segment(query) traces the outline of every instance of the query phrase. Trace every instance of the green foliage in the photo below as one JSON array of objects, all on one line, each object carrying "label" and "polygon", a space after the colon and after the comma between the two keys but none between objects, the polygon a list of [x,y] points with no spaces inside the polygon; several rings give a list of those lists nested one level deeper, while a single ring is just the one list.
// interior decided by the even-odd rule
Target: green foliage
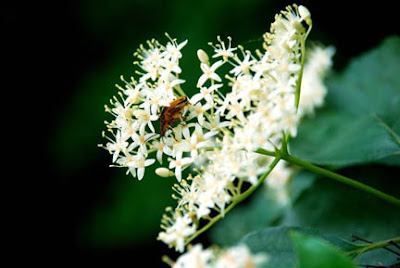
[{"label": "green foliage", "polygon": [[[400,216],[397,207],[375,197],[360,192],[347,186],[331,181],[326,178],[320,178],[308,189],[304,193],[297,201],[293,208],[287,211],[279,224],[281,225],[310,227],[315,228],[326,234],[334,235],[349,240],[351,233],[374,242],[398,236],[400,233]],[[346,174],[354,178],[363,177],[364,182],[377,188],[389,193],[394,189],[399,189],[400,185],[399,181],[389,180],[400,175],[397,168],[389,168],[374,166],[363,166],[345,170]],[[362,263],[376,264],[378,260],[382,262],[386,265],[393,264],[396,259],[395,255],[382,250],[378,254],[374,253],[367,253],[358,260]]]},{"label": "green foliage", "polygon": [[302,171],[295,175],[288,184],[288,194],[290,197],[289,203],[284,205],[282,204],[275,198],[273,190],[267,189],[266,187],[255,193],[255,195],[248,204],[237,207],[227,214],[224,219],[215,225],[210,231],[211,238],[220,245],[230,246],[235,244],[247,234],[252,231],[266,226],[270,226],[276,221],[280,219],[288,206],[296,201],[297,197],[314,182],[316,175],[310,172]]},{"label": "green foliage", "polygon": [[269,260],[265,267],[266,268],[291,268],[295,267],[296,263],[296,258],[294,248],[289,235],[289,232],[294,229],[296,230],[300,230],[300,228],[277,227],[275,228],[268,228],[253,232],[243,238],[242,242],[246,244],[253,253],[266,252],[269,256]]},{"label": "green foliage", "polygon": [[350,258],[344,255],[344,253],[336,249],[327,243],[315,238],[299,233],[294,232],[292,235],[293,242],[295,246],[298,257],[298,262],[299,268],[318,268],[322,267],[327,268],[353,268],[357,267],[351,260]]},{"label": "green foliage", "polygon": [[334,77],[328,82],[329,92],[327,98],[327,105],[315,118],[304,120],[299,128],[298,136],[290,142],[290,153],[297,157],[315,164],[345,166],[382,161],[394,165],[400,165],[399,157],[400,151],[400,83],[399,77],[400,67],[400,37],[391,37],[386,40],[377,48],[353,60],[342,74]]},{"label": "green foliage", "polygon": [[[268,268],[294,268],[300,259],[300,265],[301,265],[303,261],[314,258],[321,258],[322,255],[329,254],[337,249],[349,251],[360,249],[360,246],[338,238],[337,237],[324,235],[320,232],[314,229],[297,227],[289,227],[281,226],[261,229],[251,233],[244,237],[241,242],[246,244],[253,253],[263,252],[269,254],[269,262],[263,267]],[[312,253],[307,244],[310,241],[323,244],[326,247],[321,247],[320,251],[317,247]],[[343,254],[332,254],[332,260],[343,258]],[[315,266],[299,266],[310,268]],[[297,236],[294,240],[291,234]],[[303,253],[308,250],[308,255]],[[327,266],[319,266],[322,267],[329,267]]]},{"label": "green foliage", "polygon": [[[311,187],[307,189],[290,210],[287,210],[284,216],[279,224],[295,226],[311,226],[327,233],[333,234],[347,238],[352,233],[356,234],[367,239],[375,240],[381,240],[396,236],[400,233],[400,218],[397,207],[375,197],[367,194],[362,193],[358,190],[336,182],[326,178],[319,178]],[[375,166],[363,166],[344,170],[345,173],[356,179],[362,176],[365,183],[386,192],[391,192],[391,188],[399,188],[400,183],[397,181],[386,181],[392,176],[399,176],[400,174],[396,168],[387,169],[387,168]]]}]

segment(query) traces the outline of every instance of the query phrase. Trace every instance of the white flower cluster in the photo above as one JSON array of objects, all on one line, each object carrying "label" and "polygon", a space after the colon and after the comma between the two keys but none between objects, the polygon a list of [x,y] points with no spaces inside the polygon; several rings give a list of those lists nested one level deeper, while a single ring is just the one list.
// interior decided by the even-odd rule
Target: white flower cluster
[{"label": "white flower cluster", "polygon": [[[202,161],[197,163],[200,168],[198,175],[189,177],[173,188],[179,194],[174,196],[178,201],[178,205],[174,210],[170,208],[170,215],[164,215],[162,222],[163,230],[157,238],[183,252],[185,243],[195,236],[202,220],[212,220],[213,211],[224,216],[226,206],[241,195],[243,183],[257,184],[260,175],[268,170],[273,158],[253,153],[258,148],[271,149],[280,148],[282,140],[287,134],[295,135],[299,118],[295,104],[295,93],[298,85],[301,68],[301,47],[307,35],[307,28],[303,24],[306,17],[310,24],[309,12],[303,7],[292,6],[276,17],[277,21],[271,25],[271,33],[265,35],[264,52],[256,51],[255,55],[241,47],[232,47],[231,39],[226,43],[219,38],[217,44],[211,44],[214,50],[213,58],[218,60],[211,64],[208,55],[202,50],[197,51],[203,73],[197,82],[201,92],[192,97],[193,109],[202,107],[206,120],[203,124],[198,119],[199,125],[210,124],[208,130],[219,133],[213,143],[214,149],[204,151]],[[229,88],[225,96],[219,89],[226,86],[217,71],[224,64],[231,65],[229,75],[225,75]],[[199,104],[200,100],[205,104]]]},{"label": "white flower cluster", "polygon": [[[305,7],[294,5],[277,15],[269,33],[264,35],[263,51],[258,50],[252,53],[239,46],[233,48],[231,38],[226,42],[219,38],[217,44],[210,44],[213,49],[212,62],[206,52],[199,50],[200,67],[203,73],[197,81],[199,92],[190,98],[186,96],[182,88],[185,81],[179,78],[180,71],[179,62],[182,56],[181,50],[188,41],[179,43],[167,35],[170,41],[165,47],[155,40],[148,41],[146,46],[141,46],[135,55],[138,59],[136,63],[141,69],[138,81],[133,78],[128,82],[121,78],[126,87],[116,86],[120,89],[119,96],[111,101],[112,108],[105,107],[116,119],[106,123],[111,136],[107,136],[108,142],[104,147],[112,154],[115,165],[121,167],[127,167],[129,172],[140,180],[144,177],[145,168],[157,161],[161,164],[166,157],[169,162],[168,167],[160,168],[155,172],[161,176],[175,176],[178,182],[173,188],[176,193],[173,197],[178,201],[176,208],[167,208],[168,214],[163,215],[162,224],[163,231],[159,233],[158,239],[179,251],[184,251],[185,246],[195,235],[201,225],[206,221],[211,221],[215,214],[223,216],[226,208],[230,204],[242,194],[244,184],[254,185],[258,183],[260,175],[268,171],[274,158],[254,153],[259,148],[273,150],[280,148],[284,139],[289,135],[295,136],[300,116],[305,112],[299,112],[296,107],[296,93],[300,87],[304,43],[311,27],[310,13]],[[301,104],[299,110],[309,111],[320,102],[312,100]],[[187,178],[182,178],[182,171],[189,167],[193,167],[194,174],[189,174]],[[222,65],[230,67],[229,73],[223,76],[219,75]],[[153,124],[161,124],[157,131]]]},{"label": "white flower cluster", "polygon": [[[323,105],[325,96],[327,93],[327,89],[323,82],[326,74],[332,65],[332,56],[334,55],[335,49],[332,47],[322,48],[324,47],[315,46],[307,52],[307,56],[304,68],[301,87],[301,96],[298,111],[298,117],[301,118],[307,115],[311,115],[314,113],[314,109]],[[277,201],[283,205],[287,205],[290,199],[289,192],[286,186],[296,171],[291,167],[285,161],[281,160],[270,174],[265,182],[266,187],[274,192],[273,196]]]},{"label": "white flower cluster", "polygon": [[201,244],[197,244],[192,247],[186,253],[181,255],[176,261],[177,262],[170,263],[170,266],[174,268],[190,268],[194,267],[211,268],[255,268],[267,262],[268,258],[266,254],[260,253],[256,254],[252,254],[249,250],[246,245],[240,245],[224,250],[220,250],[220,252],[211,248],[203,249]]},{"label": "white flower cluster", "polygon": [[165,140],[159,139],[160,135],[153,126],[153,122],[158,120],[161,111],[163,107],[168,107],[172,101],[176,99],[176,93],[182,91],[180,85],[186,81],[178,78],[181,71],[179,64],[179,60],[182,56],[180,50],[186,45],[187,41],[178,44],[175,40],[171,39],[165,47],[155,40],[148,41],[146,49],[142,44],[134,55],[140,60],[135,62],[141,69],[138,73],[140,77],[137,81],[132,76],[130,81],[126,81],[121,75],[121,79],[124,83],[126,87],[116,86],[120,91],[119,93],[120,99],[115,97],[111,102],[112,108],[106,107],[106,111],[110,112],[115,118],[112,122],[106,122],[108,130],[113,137],[107,137],[109,140],[105,147],[113,156],[112,161],[120,167],[127,167],[129,172],[140,180],[144,177],[145,167],[153,164],[156,159],[148,158],[150,153],[156,151],[156,158],[162,164],[162,155],[176,156],[176,150],[173,148],[171,140],[167,140],[170,146],[166,146]]},{"label": "white flower cluster", "polygon": [[302,81],[302,85],[301,96],[299,106],[299,115],[301,116],[314,113],[314,108],[322,106],[324,102],[324,98],[327,93],[327,89],[323,82],[324,79],[327,72],[332,66],[332,58],[335,52],[334,47],[329,47],[325,48],[316,46],[311,50],[307,52],[307,60],[304,69]]}]

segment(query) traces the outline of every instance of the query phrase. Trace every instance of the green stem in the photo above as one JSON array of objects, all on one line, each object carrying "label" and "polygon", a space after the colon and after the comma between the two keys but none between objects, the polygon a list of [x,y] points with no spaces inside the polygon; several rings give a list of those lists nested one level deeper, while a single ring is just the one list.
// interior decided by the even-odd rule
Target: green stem
[{"label": "green stem", "polygon": [[[378,190],[372,187],[339,174],[323,168],[319,167],[300,159],[287,154],[280,154],[280,157],[284,160],[288,162],[304,168],[313,172],[330,178],[358,189],[376,196],[393,204],[400,206],[400,200],[392,196]],[[277,156],[276,152],[273,152],[262,149],[259,149],[255,152],[262,154],[272,156]]]},{"label": "green stem", "polygon": [[397,243],[400,242],[400,237],[396,237],[396,238],[391,239],[375,243],[374,243],[370,245],[366,245],[364,248],[363,253],[376,249],[381,248],[383,248],[391,245],[391,242]]},{"label": "green stem", "polygon": [[303,38],[302,37],[300,42],[301,48],[301,58],[300,63],[301,69],[300,67],[299,75],[296,87],[295,96],[295,102],[296,112],[298,109],[300,100],[301,86],[302,79],[305,62],[305,57],[306,51],[305,46],[305,42],[311,30],[311,24],[310,26]]},{"label": "green stem", "polygon": [[207,224],[197,231],[191,236],[187,239],[185,243],[187,244],[189,243],[198,236],[207,230],[212,226],[239,203],[246,199],[249,195],[250,195],[262,184],[265,179],[272,171],[281,159],[280,156],[276,156],[274,160],[270,165],[268,170],[262,175],[256,184],[252,186],[243,193],[239,195],[234,198],[232,203],[225,209],[223,214],[221,213],[216,216],[210,220]]},{"label": "green stem", "polygon": [[179,95],[179,97],[184,96],[186,96],[185,92],[184,92],[180,86],[179,84],[178,86],[174,88],[178,93]]},{"label": "green stem", "polygon": [[349,255],[354,255],[354,253],[358,257],[362,254],[375,249],[384,248],[391,245],[391,243],[399,243],[400,241],[400,237],[395,237],[397,238],[394,238],[370,244],[368,244],[359,248],[349,251],[346,252],[348,256]]}]

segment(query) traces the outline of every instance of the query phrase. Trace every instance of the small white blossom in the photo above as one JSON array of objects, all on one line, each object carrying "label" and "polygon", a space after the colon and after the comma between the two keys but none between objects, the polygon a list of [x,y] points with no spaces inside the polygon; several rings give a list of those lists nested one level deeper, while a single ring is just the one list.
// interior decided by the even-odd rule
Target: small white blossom
[{"label": "small white blossom", "polygon": [[218,61],[214,63],[211,67],[204,63],[201,63],[200,67],[203,72],[203,73],[198,80],[197,87],[202,87],[204,83],[208,80],[213,80],[219,82],[221,82],[222,81],[219,75],[216,73],[215,72],[219,67],[223,65],[224,61]]},{"label": "small white blossom", "polygon": [[121,151],[126,151],[127,148],[129,144],[123,136],[121,131],[118,131],[116,135],[115,136],[115,142],[112,141],[112,142],[107,143],[107,148],[113,155],[112,161],[115,163]]},{"label": "small white blossom", "polygon": [[208,120],[204,122],[203,127],[209,130],[216,131],[221,130],[219,129],[227,128],[232,123],[229,121],[222,121],[221,123],[221,118],[220,114],[215,114],[214,116],[206,115],[206,116]]},{"label": "small white blossom", "polygon": [[190,101],[192,104],[196,104],[200,101],[204,99],[208,104],[213,105],[214,101],[213,94],[212,94],[214,90],[218,90],[217,89],[222,87],[224,85],[222,84],[214,84],[208,88],[204,87],[200,88],[200,92],[194,95],[193,96],[190,100]]},{"label": "small white blossom", "polygon": [[188,119],[190,120],[191,119],[195,117],[197,117],[198,123],[201,125],[205,124],[204,123],[204,116],[207,111],[212,108],[212,105],[211,105],[207,103],[203,105],[200,103],[198,103],[192,106],[191,112]]},{"label": "small white blossom", "polygon": [[179,215],[175,214],[174,221],[172,225],[168,226],[164,232],[159,233],[158,239],[170,245],[174,245],[176,250],[180,252],[183,252],[185,245],[185,239],[191,235],[195,233],[196,229],[192,222],[188,214],[183,215]]},{"label": "small white blossom", "polygon": [[212,256],[213,258],[213,253],[211,249],[203,249],[201,244],[196,244],[198,245],[193,246],[188,252],[180,256],[175,263],[174,263],[172,267],[175,268],[194,268],[192,267],[201,268],[211,268],[212,266],[210,264]]},{"label": "small white blossom", "polygon": [[189,248],[187,252],[183,254],[173,263],[171,263],[171,267],[176,268],[194,268],[192,267],[201,268],[256,268],[268,261],[268,256],[264,253],[252,254],[246,245],[243,244],[224,249],[208,248],[204,250],[201,244],[197,244]]},{"label": "small white blossom", "polygon": [[145,167],[146,167],[153,164],[155,161],[155,159],[146,159],[144,155],[140,154],[136,155],[137,156],[132,157],[132,161],[128,162],[127,165],[128,167],[137,169],[138,178],[139,180],[143,179],[145,171]]},{"label": "small white blossom", "polygon": [[222,39],[218,36],[217,38],[219,42],[219,44],[216,44],[214,47],[213,45],[215,54],[212,57],[214,58],[223,57],[223,60],[226,61],[230,58],[234,57],[234,51],[238,49],[236,47],[232,47],[231,40],[232,42],[232,38],[230,37],[228,37],[228,41],[229,41],[228,47],[226,47],[225,42],[221,40]]},{"label": "small white blossom", "polygon": [[265,263],[268,259],[267,255],[263,253],[259,253],[253,256],[247,247],[247,246],[243,245],[240,245],[230,248],[222,254],[219,257],[215,264],[214,268],[253,268],[260,267],[260,265]]},{"label": "small white blossom", "polygon": [[236,76],[238,76],[242,74],[244,75],[249,73],[252,66],[252,65],[256,63],[256,61],[255,59],[251,59],[251,55],[252,56],[250,52],[248,52],[243,60],[238,59],[240,58],[235,57],[235,61],[236,61],[238,65],[231,70],[230,73],[232,73]]},{"label": "small white blossom", "polygon": [[178,151],[176,155],[176,158],[170,162],[169,167],[170,169],[175,168],[175,175],[178,181],[181,181],[182,176],[181,175],[182,169],[184,166],[189,164],[193,162],[193,159],[189,157],[182,157],[182,151]]}]

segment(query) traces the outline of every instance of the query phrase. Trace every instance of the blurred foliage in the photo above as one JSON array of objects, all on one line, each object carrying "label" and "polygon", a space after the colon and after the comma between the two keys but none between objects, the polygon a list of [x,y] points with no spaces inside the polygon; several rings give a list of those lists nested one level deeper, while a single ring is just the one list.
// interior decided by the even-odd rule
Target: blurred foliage
[{"label": "blurred foliage", "polygon": [[[184,57],[181,62],[182,78],[187,80],[184,90],[190,94],[196,90],[195,85],[200,72],[196,51],[200,47],[210,52],[207,42],[216,40],[216,36],[232,36],[235,45],[240,44],[251,49],[259,44],[261,35],[268,30],[275,14],[293,1],[237,0],[174,1],[82,0],[73,2],[73,8],[59,8],[64,17],[55,12],[49,14],[54,18],[69,18],[58,31],[60,47],[64,49],[61,60],[69,63],[61,70],[54,68],[57,78],[56,88],[63,90],[60,99],[56,103],[54,121],[48,142],[57,179],[61,186],[59,191],[64,210],[58,208],[62,218],[57,235],[62,237],[62,233],[72,234],[76,249],[101,250],[142,248],[145,240],[147,248],[153,248],[159,227],[160,219],[165,207],[172,204],[171,186],[175,181],[154,176],[154,169],[147,169],[145,178],[139,183],[120,169],[110,169],[106,166],[111,162],[111,156],[95,145],[105,142],[100,133],[105,129],[103,121],[111,119],[104,111],[104,106],[117,91],[113,84],[119,83],[120,74],[128,77],[134,74],[133,53],[140,44],[153,37],[165,43],[164,31],[181,41],[188,39],[189,43],[183,50]],[[315,24],[309,40],[337,46],[336,66],[340,68],[346,64],[348,58],[376,45],[385,36],[392,33],[391,20],[395,19],[384,6],[362,6],[369,9],[364,13],[359,10],[345,9],[338,3],[329,7],[321,1],[296,1],[309,7]],[[371,29],[381,22],[383,26],[372,39],[369,34]],[[376,14],[385,14],[387,19],[380,21]],[[252,227],[260,227],[265,221],[261,225],[254,220]],[[365,14],[377,20],[366,20]],[[68,76],[63,80],[58,80],[60,75]],[[67,232],[66,228],[75,229]]]},{"label": "blurred foliage", "polygon": [[[292,227],[280,226],[260,229],[250,233],[243,238],[241,242],[246,244],[250,248],[252,252],[260,252],[267,253],[269,257],[269,261],[262,268],[290,268],[297,267],[296,264],[306,268],[317,267],[333,267],[338,268],[342,266],[335,266],[344,261],[344,263],[351,263],[338,249],[345,251],[355,250],[361,247],[355,244],[338,238],[334,236],[328,236],[323,234],[319,231],[314,229],[298,227]],[[321,262],[318,266],[313,266],[312,261]],[[317,258],[315,256],[324,256]],[[342,267],[353,267],[351,266],[344,266]],[[304,265],[305,262],[309,265]]]},{"label": "blurred foliage", "polygon": [[[374,162],[387,158],[392,159],[400,155],[400,81],[398,77],[400,70],[400,37],[394,36],[387,39],[377,48],[357,58],[353,59],[343,73],[332,77],[327,84],[329,91],[323,111],[319,111],[316,118],[302,122],[299,128],[299,135],[291,141],[290,146],[291,153],[295,156],[313,163],[326,165],[345,166],[363,163]],[[392,165],[400,165],[400,161],[391,161]]]},{"label": "blurred foliage", "polygon": [[[221,246],[227,246],[234,245],[239,241],[247,234],[253,231],[267,226],[271,226],[283,216],[288,207],[294,204],[301,193],[312,185],[317,176],[315,174],[305,171],[301,171],[291,178],[287,186],[289,200],[287,204],[282,204],[275,195],[274,190],[267,187],[263,187],[257,192],[254,195],[246,205],[237,207],[225,216],[223,221],[220,223],[215,225],[210,232],[211,239]],[[244,221],[241,219],[247,219]]]},{"label": "blurred foliage", "polygon": [[[292,237],[295,247],[297,251],[298,259],[298,268],[317,268],[321,267],[330,268],[356,268],[358,265],[354,264],[350,258],[344,255],[344,253],[338,250],[327,243],[318,239],[300,233],[292,232]],[[315,256],[323,256],[323,258],[319,258]]]}]

